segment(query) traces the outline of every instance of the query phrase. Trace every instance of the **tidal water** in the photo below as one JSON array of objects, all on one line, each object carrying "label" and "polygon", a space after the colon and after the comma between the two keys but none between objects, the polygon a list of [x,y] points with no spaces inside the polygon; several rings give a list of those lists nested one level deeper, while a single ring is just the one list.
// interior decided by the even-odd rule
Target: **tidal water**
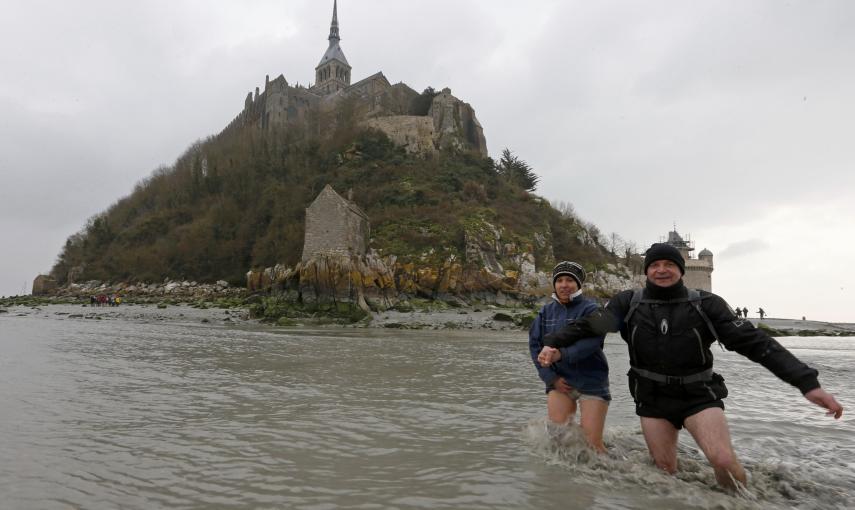
[{"label": "tidal water", "polygon": [[606,427],[607,457],[592,456],[573,427],[558,436],[546,434],[544,392],[528,357],[525,332],[406,331],[371,329],[277,329],[229,319],[225,311],[130,307],[107,309],[53,306],[41,309],[11,308],[0,316],[0,509],[288,508],[293,509],[465,509],[714,508],[855,508],[855,338],[781,338],[797,356],[820,370],[821,381],[846,407],[844,418],[835,422],[761,367],[731,352],[716,351],[716,365],[732,392],[726,403],[735,447],[751,476],[748,493],[735,496],[717,490],[712,472],[685,431],[681,437],[679,474],[673,477],[657,471],[649,460],[625,384],[627,365],[625,346],[617,335],[606,338],[613,396]]}]

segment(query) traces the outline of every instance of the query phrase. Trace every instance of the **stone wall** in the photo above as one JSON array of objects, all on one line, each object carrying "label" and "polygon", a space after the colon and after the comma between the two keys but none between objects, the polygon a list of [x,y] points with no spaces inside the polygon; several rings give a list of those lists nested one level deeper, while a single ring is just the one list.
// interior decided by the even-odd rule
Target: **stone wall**
[{"label": "stone wall", "polygon": [[34,280],[32,290],[32,295],[37,296],[45,295],[49,294],[57,289],[57,281],[48,275],[38,275]]},{"label": "stone wall", "polygon": [[393,143],[404,148],[409,154],[430,154],[436,152],[434,123],[431,117],[419,116],[402,116],[378,117],[364,121],[363,125],[384,132]]}]

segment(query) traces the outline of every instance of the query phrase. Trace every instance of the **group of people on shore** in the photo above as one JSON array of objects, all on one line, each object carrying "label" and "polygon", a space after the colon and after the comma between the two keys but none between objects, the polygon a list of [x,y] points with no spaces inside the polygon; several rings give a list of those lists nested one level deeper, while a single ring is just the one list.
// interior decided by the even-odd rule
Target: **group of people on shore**
[{"label": "group of people on shore", "polygon": [[646,277],[644,288],[619,292],[603,308],[581,294],[587,274],[579,263],[562,261],[553,268],[553,299],[540,310],[529,331],[529,346],[532,359],[545,388],[548,420],[551,424],[566,425],[573,424],[578,410],[583,435],[594,450],[604,453],[603,431],[611,397],[609,386],[609,368],[603,349],[605,333],[619,331],[628,348],[630,366],[628,382],[646,444],[656,466],[669,473],[676,473],[678,436],[681,429],[687,429],[712,466],[717,481],[722,487],[733,490],[747,484],[747,476],[732,447],[723,399],[729,394],[723,378],[713,370],[712,344],[716,342],[764,366],[779,378],[799,389],[807,400],[827,410],[828,415],[840,419],[844,408],[819,385],[817,370],[803,363],[773,338],[744,318],[747,308],[737,315],[719,295],[687,288],[684,284],[685,261],[677,249],[666,243],[656,243],[647,250],[643,266]]},{"label": "group of people on shore", "polygon": [[90,306],[108,306],[112,307],[121,305],[123,300],[121,296],[117,294],[101,294],[97,295],[90,295]]},{"label": "group of people on shore", "polygon": [[[747,307],[740,308],[736,306],[735,310],[735,314],[737,318],[748,318],[749,311]],[[763,320],[767,314],[761,306],[756,313],[758,314],[761,320]]]}]

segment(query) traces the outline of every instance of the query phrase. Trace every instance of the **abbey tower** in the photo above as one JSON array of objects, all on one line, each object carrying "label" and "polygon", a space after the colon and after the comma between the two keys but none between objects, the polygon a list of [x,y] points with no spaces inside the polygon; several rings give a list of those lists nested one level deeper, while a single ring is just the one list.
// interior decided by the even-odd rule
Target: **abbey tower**
[{"label": "abbey tower", "polygon": [[340,41],[337,10],[337,0],[334,0],[333,15],[328,39],[329,46],[315,70],[315,85],[310,90],[321,95],[325,95],[345,89],[350,86],[350,78],[351,68],[340,46]]}]

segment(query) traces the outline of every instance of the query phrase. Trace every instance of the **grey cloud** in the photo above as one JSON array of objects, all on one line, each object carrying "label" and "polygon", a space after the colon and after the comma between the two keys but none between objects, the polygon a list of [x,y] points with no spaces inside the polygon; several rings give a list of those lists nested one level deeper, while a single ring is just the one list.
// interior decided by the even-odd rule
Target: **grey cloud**
[{"label": "grey cloud", "polygon": [[717,255],[720,258],[734,258],[769,250],[770,246],[766,241],[755,238],[736,242],[729,245]]}]

